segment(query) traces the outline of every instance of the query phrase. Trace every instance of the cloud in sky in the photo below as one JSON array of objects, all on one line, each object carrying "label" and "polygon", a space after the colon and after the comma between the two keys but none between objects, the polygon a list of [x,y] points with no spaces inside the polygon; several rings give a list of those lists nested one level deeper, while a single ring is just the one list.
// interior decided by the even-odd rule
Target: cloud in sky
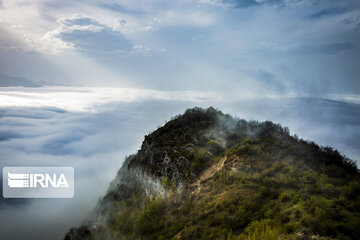
[{"label": "cloud in sky", "polygon": [[306,43],[300,44],[296,46],[283,47],[279,46],[280,47],[266,48],[262,48],[251,50],[257,53],[261,53],[289,55],[331,55],[338,54],[344,51],[348,51],[356,48],[358,46],[354,43],[350,42],[333,42],[335,43],[312,44]]},{"label": "cloud in sky", "polygon": [[354,43],[346,42],[340,42],[338,43],[332,43],[328,44],[316,45],[304,44],[296,48],[295,48],[288,50],[290,53],[299,54],[336,54],[343,51],[350,50],[356,48],[356,46]]},{"label": "cloud in sky", "polygon": [[263,5],[278,6],[284,6],[286,1],[282,0],[199,0],[200,3],[203,3],[218,6],[234,8],[246,8],[259,6]]},{"label": "cloud in sky", "polygon": [[66,18],[62,18],[57,21],[60,25],[59,27],[52,31],[47,33],[47,37],[50,39],[59,39],[62,41],[67,43],[66,45],[80,51],[103,51],[124,52],[132,50],[132,44],[129,40],[124,37],[122,33],[113,30],[105,25],[100,23],[94,19],[83,15],[75,15],[75,16]]},{"label": "cloud in sky", "polygon": [[222,3],[227,4],[228,4],[232,7],[237,8],[244,8],[254,6],[256,6],[260,4],[254,0],[223,0]]},{"label": "cloud in sky", "polygon": [[323,9],[311,15],[310,18],[319,18],[323,16],[343,13],[346,12],[351,11],[351,9],[345,6],[358,7],[360,6],[356,1],[352,0],[339,1],[329,0],[317,0],[313,1],[299,0],[198,0],[202,3],[205,3],[214,5],[230,7],[237,8],[246,8],[256,6],[260,6],[265,5],[269,6],[282,7],[294,5],[299,4],[309,4],[318,7],[322,7]]},{"label": "cloud in sky", "polygon": [[[264,81],[263,76],[249,73],[260,72],[267,72],[282,79],[284,90],[290,92],[335,93],[360,93],[360,86],[357,79],[360,70],[355,63],[359,61],[360,49],[357,45],[360,38],[360,29],[357,17],[360,13],[360,2],[353,0],[336,1],[274,0],[233,0],[167,1],[155,0],[144,2],[139,0],[118,2],[97,0],[79,3],[72,1],[30,1],[25,5],[20,2],[5,0],[1,9],[0,38],[1,51],[0,62],[0,72],[10,75],[21,76],[45,82],[53,82],[61,84],[109,86],[174,90],[199,90],[205,88],[210,91],[243,91],[248,92],[259,91],[259,95],[273,91],[278,92],[273,83]],[[290,73],[284,78],[284,69]]]},{"label": "cloud in sky", "polygon": [[99,4],[99,6],[106,9],[110,9],[110,10],[122,13],[133,14],[144,14],[144,12],[139,10],[133,9],[128,8],[118,3],[102,3],[104,4]]},{"label": "cloud in sky", "polygon": [[349,11],[349,9],[345,8],[336,7],[334,8],[323,9],[314,13],[309,16],[310,19],[318,19],[329,16],[341,14]]}]

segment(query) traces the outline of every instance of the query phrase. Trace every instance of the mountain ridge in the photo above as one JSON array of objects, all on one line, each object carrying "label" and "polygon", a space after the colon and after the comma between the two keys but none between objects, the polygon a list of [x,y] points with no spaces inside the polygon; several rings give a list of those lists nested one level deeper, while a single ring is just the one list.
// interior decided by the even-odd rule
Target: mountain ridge
[{"label": "mountain ridge", "polygon": [[[360,236],[360,232],[355,227],[360,221],[360,206],[357,202],[360,189],[359,172],[355,163],[331,148],[319,146],[290,135],[288,129],[268,121],[261,123],[254,121],[247,121],[235,118],[211,107],[207,109],[195,108],[186,110],[184,114],[176,116],[163,126],[146,136],[139,151],[126,159],[104,197],[100,201],[91,216],[79,227],[70,229],[64,239],[232,239],[298,239],[308,237],[349,239]],[[342,213],[342,219],[336,219],[333,207]],[[341,201],[350,203],[351,210],[341,205]]]},{"label": "mountain ridge", "polygon": [[41,85],[24,77],[11,76],[0,72],[0,87],[41,87]]}]

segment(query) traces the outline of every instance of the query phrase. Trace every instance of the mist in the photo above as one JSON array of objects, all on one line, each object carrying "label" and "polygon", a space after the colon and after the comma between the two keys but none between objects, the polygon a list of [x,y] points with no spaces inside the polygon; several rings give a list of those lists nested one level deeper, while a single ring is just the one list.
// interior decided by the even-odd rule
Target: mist
[{"label": "mist", "polygon": [[[189,92],[178,92],[177,100],[162,97],[160,100],[157,95],[166,96],[173,93],[164,91],[149,96],[146,92],[141,92],[129,102],[120,98],[101,104],[102,98],[98,98],[90,91],[83,91],[82,98],[92,103],[83,108],[75,108],[46,100],[52,98],[48,88],[45,95],[28,96],[29,89],[18,88],[16,94],[2,96],[24,101],[12,101],[25,103],[40,97],[49,106],[19,106],[14,107],[0,106],[0,159],[1,167],[10,166],[70,166],[75,168],[75,197],[71,199],[0,199],[0,220],[2,224],[0,230],[8,239],[21,239],[28,237],[39,239],[62,239],[70,227],[78,225],[95,206],[99,198],[105,194],[110,182],[114,179],[126,156],[135,153],[140,147],[144,136],[163,124],[172,117],[190,108],[197,106],[205,108],[212,106],[222,111],[246,120],[273,121],[289,128],[291,134],[296,134],[301,138],[314,141],[321,145],[328,145],[337,149],[359,163],[360,157],[359,143],[360,135],[360,121],[357,117],[360,112],[360,106],[357,100],[347,97],[330,99],[311,97],[248,97],[236,98],[215,96],[201,99],[204,93],[192,92],[192,96],[200,96],[195,98],[188,98]],[[78,91],[75,87],[71,92]],[[55,107],[60,104],[63,108]],[[180,101],[182,95],[185,100]]]}]

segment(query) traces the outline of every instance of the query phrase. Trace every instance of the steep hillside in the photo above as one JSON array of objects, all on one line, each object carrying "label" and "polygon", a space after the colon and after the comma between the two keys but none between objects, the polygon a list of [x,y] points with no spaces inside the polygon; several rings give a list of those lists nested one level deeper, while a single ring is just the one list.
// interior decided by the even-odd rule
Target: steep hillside
[{"label": "steep hillside", "polygon": [[312,142],[304,141],[289,135],[289,130],[271,122],[249,122],[231,117],[211,108],[205,109],[195,108],[187,110],[183,115],[177,116],[160,128],[146,136],[138,153],[128,157],[104,196],[88,219],[81,226],[71,229],[66,236],[65,240],[76,239],[360,239],[360,183],[359,172],[354,163],[329,147],[320,147]]}]

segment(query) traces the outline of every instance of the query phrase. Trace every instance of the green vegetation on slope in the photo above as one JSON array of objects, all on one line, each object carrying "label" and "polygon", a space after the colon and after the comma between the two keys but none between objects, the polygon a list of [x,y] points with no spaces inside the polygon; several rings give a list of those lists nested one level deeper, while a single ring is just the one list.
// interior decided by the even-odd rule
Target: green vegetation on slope
[{"label": "green vegetation on slope", "polygon": [[[320,147],[314,143],[301,140],[289,135],[289,130],[271,122],[258,123],[235,119],[211,109],[205,110],[195,108],[169,122],[163,127],[146,137],[141,150],[131,163],[135,166],[145,166],[150,173],[161,179],[163,186],[171,193],[165,197],[149,196],[142,192],[135,192],[128,197],[117,202],[116,217],[109,220],[106,228],[112,233],[109,239],[238,239],[242,240],[269,239],[360,239],[360,183],[358,170],[353,162],[329,147]],[[167,157],[177,164],[182,163],[180,179],[173,178],[173,171],[165,175],[160,163],[153,162],[149,167],[149,158],[144,154],[150,150],[157,158],[163,157],[159,152],[165,152]],[[180,201],[177,190],[180,183],[187,183]]]},{"label": "green vegetation on slope", "polygon": [[[359,180],[354,178],[353,174],[333,164],[327,165],[327,161],[331,162],[326,152],[316,151],[317,146],[300,142],[293,145],[284,145],[273,137],[254,140],[247,139],[241,143],[234,145],[219,155],[226,157],[224,167],[202,184],[202,189],[197,195],[192,195],[180,205],[166,199],[159,199],[149,200],[137,199],[143,204],[141,208],[128,207],[134,216],[131,231],[126,232],[128,239],[134,239],[139,236],[148,239],[279,239],[280,235],[284,239],[295,239],[297,230],[304,228],[313,234],[341,239],[358,239],[360,235],[360,187]],[[220,161],[219,157],[211,154],[207,162]],[[201,154],[202,148],[192,150],[193,155]],[[116,224],[113,229],[117,231],[121,230],[123,224]],[[308,150],[314,148],[312,154],[307,151],[298,151],[304,148]],[[118,219],[129,219],[127,214]],[[323,163],[319,163],[319,158],[325,158]]]}]

